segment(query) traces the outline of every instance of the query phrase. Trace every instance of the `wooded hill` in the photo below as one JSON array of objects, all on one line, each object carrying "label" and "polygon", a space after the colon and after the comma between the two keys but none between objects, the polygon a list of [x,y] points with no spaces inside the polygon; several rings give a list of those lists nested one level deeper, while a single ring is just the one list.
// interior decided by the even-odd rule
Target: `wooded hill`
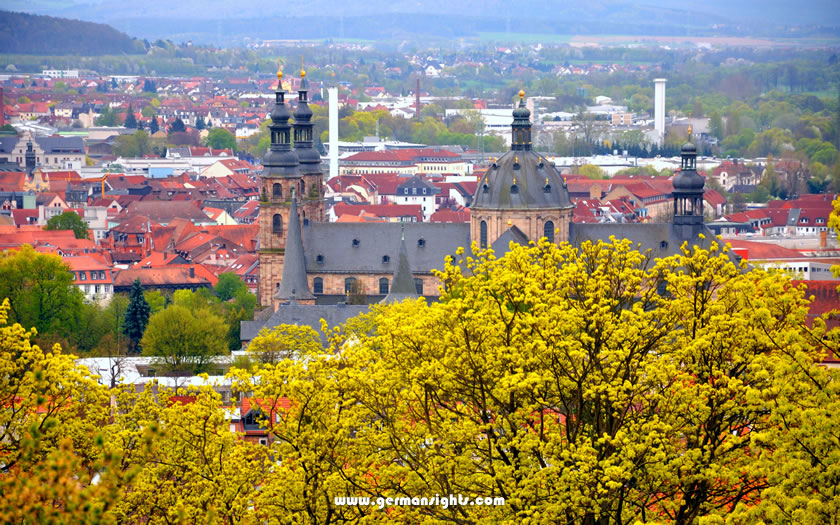
[{"label": "wooded hill", "polygon": [[145,49],[142,42],[131,38],[108,25],[69,19],[4,11],[0,11],[0,53],[51,55],[103,55],[144,53]]}]

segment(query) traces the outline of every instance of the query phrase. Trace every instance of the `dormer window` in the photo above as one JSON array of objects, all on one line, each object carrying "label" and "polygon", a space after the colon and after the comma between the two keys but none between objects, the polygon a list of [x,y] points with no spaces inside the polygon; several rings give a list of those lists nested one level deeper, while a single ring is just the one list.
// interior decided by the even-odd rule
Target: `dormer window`
[{"label": "dormer window", "polygon": [[358,239],[353,239],[352,244],[352,245],[354,248],[358,248],[360,244],[360,240]]},{"label": "dormer window", "polygon": [[543,190],[545,194],[551,193],[551,186],[548,184],[546,184]]},{"label": "dormer window", "polygon": [[483,188],[483,193],[489,193],[489,186],[486,184],[484,184],[482,188]]},{"label": "dormer window", "polygon": [[519,193],[519,189],[517,185],[515,184],[513,184],[510,189],[511,194],[517,194]]},{"label": "dormer window", "polygon": [[318,254],[316,257],[316,263],[319,264],[323,264],[324,260],[324,256],[322,254]]},{"label": "dormer window", "polygon": [[418,247],[422,248],[425,247],[426,242],[425,239],[421,238],[417,240],[417,243]]},{"label": "dormer window", "polygon": [[390,256],[388,255],[384,255],[382,258],[382,263],[384,264],[388,264],[390,261]]}]

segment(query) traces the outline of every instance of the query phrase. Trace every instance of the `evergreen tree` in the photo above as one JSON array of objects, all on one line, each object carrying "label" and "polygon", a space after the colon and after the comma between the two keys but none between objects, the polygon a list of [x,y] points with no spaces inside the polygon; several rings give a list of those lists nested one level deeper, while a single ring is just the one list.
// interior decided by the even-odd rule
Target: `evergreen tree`
[{"label": "evergreen tree", "polygon": [[150,134],[150,135],[155,133],[159,130],[159,126],[157,120],[157,118],[153,116],[150,122],[150,128],[149,126]]},{"label": "evergreen tree", "polygon": [[150,317],[151,309],[144,296],[143,287],[137,278],[132,285],[129,298],[129,304],[125,314],[125,320],[123,326],[123,332],[130,340],[130,352],[141,353],[140,342],[142,338]]},{"label": "evergreen tree", "polygon": [[143,91],[146,92],[153,93],[157,93],[156,86],[154,82],[148,79],[144,79]]},{"label": "evergreen tree", "polygon": [[130,103],[124,123],[125,128],[137,129],[137,121],[134,115],[133,109]]},{"label": "evergreen tree", "polygon": [[205,127],[205,122],[203,118],[204,117],[199,116],[196,120],[196,122],[195,126],[197,130],[203,130]]},{"label": "evergreen tree", "polygon": [[172,124],[170,127],[169,132],[172,133],[185,132],[186,128],[184,122],[178,117]]}]

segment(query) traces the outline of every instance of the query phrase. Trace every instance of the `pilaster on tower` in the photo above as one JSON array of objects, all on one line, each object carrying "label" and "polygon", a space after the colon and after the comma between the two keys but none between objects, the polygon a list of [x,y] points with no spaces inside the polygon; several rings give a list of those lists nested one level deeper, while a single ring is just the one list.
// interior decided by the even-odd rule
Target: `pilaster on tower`
[{"label": "pilaster on tower", "polygon": [[284,260],[286,233],[288,227],[293,189],[297,189],[301,181],[298,156],[292,149],[292,127],[289,123],[291,114],[285,102],[285,92],[282,85],[282,71],[277,71],[278,83],[276,93],[275,104],[270,114],[271,122],[269,126],[271,141],[270,147],[264,158],[261,180],[260,209],[260,246],[259,251],[260,269],[259,297],[261,305],[269,305],[273,295],[280,285]]},{"label": "pilaster on tower", "polygon": [[305,70],[300,71],[301,82],[298,94],[298,104],[294,114],[294,147],[300,163],[299,168],[301,179],[298,185],[298,202],[302,212],[302,221],[305,227],[309,221],[324,221],[324,203],[323,174],[321,168],[321,154],[314,148],[313,125],[311,121],[313,113],[308,105],[308,83]]}]

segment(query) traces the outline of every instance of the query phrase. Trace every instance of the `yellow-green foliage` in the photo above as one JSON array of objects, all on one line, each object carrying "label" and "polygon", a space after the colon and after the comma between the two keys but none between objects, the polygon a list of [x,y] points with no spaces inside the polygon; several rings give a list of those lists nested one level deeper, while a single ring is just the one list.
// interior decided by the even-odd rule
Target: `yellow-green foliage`
[{"label": "yellow-green foliage", "polygon": [[[231,372],[231,380],[262,409],[271,444],[267,447],[249,444],[230,432],[218,395],[207,388],[192,392],[195,402],[181,405],[170,394],[100,388],[59,352],[19,360],[28,336],[18,327],[2,327],[3,367],[13,372],[30,362],[61,363],[58,387],[31,374],[29,390],[41,399],[11,416],[18,436],[34,421],[48,420],[52,438],[39,440],[40,455],[30,454],[27,443],[9,443],[4,457],[26,457],[26,465],[0,476],[8,498],[40,502],[61,521],[78,521],[76,500],[107,522],[406,523],[836,523],[840,510],[840,450],[836,421],[840,405],[838,372],[816,366],[826,348],[840,351],[840,332],[828,330],[824,321],[807,324],[808,300],[783,274],[737,268],[725,246],[712,238],[675,256],[652,261],[626,241],[557,246],[548,242],[513,248],[503,259],[477,249],[458,266],[449,261],[439,276],[444,287],[440,302],[418,300],[373,307],[372,311],[328,332],[326,350],[312,329],[288,326],[262,332],[251,344],[250,355],[260,366]],[[335,496],[430,497],[450,495],[504,497],[505,506],[394,506],[337,506]],[[31,495],[42,488],[18,480],[36,480],[45,468],[62,476],[49,500]],[[72,410],[75,418],[35,415],[34,407],[61,393],[68,390],[57,407]],[[72,471],[99,474],[102,481],[92,485],[85,474],[72,479]],[[8,520],[28,519],[6,503]]]}]

